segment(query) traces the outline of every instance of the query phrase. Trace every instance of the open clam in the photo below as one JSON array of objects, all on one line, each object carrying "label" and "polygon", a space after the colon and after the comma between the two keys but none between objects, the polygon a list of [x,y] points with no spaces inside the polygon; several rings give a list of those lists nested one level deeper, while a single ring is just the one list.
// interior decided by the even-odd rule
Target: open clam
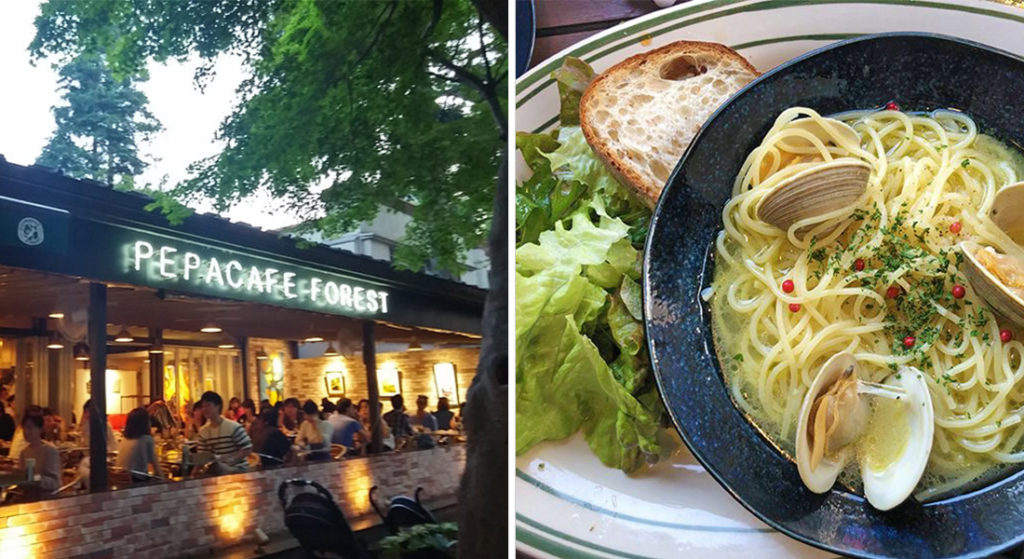
[{"label": "open clam", "polygon": [[845,208],[851,212],[855,209],[854,205],[865,193],[872,167],[861,160],[849,157],[843,157],[811,167],[780,182],[761,201],[757,210],[757,218],[783,230],[787,230],[796,222],[804,219],[821,216]]},{"label": "open clam", "polygon": [[[816,493],[827,492],[850,461],[858,456],[865,496],[871,505],[880,510],[889,510],[904,501],[912,492],[924,471],[930,453],[934,430],[934,413],[924,376],[917,369],[905,367],[881,384],[867,382],[857,379],[858,366],[855,357],[845,352],[836,355],[823,365],[803,400],[796,438],[796,460],[801,479],[810,490]],[[872,420],[883,427],[869,431]],[[887,438],[880,445],[877,438]]]},{"label": "open clam", "polygon": [[[1024,326],[1024,262],[1014,256],[997,253],[992,247],[984,247],[972,241],[963,241],[959,246],[965,257],[964,272],[974,289],[992,308],[1019,326]],[[1024,183],[1018,183],[1004,187],[997,194],[989,214],[994,224],[1004,231],[1011,239],[1019,245],[1024,241],[1024,198]]]},{"label": "open clam", "polygon": [[[787,127],[791,129],[796,128],[806,131],[820,139],[826,145],[841,145],[833,139],[839,139],[842,143],[859,145],[860,139],[855,130],[850,126],[838,120],[830,118],[823,118],[819,121],[811,118],[805,118],[791,122]],[[813,147],[812,143],[804,137],[790,137],[780,142],[779,146],[795,151]]]}]

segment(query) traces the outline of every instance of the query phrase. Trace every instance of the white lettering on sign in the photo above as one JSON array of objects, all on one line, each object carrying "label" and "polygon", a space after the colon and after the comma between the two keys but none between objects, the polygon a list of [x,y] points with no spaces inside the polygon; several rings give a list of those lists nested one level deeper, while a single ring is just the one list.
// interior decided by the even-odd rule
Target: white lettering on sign
[{"label": "white lettering on sign", "polygon": [[229,286],[236,289],[239,289],[243,287],[244,281],[240,276],[235,276],[233,272],[241,272],[242,268],[241,264],[233,259],[225,267],[225,272],[226,280]]},{"label": "white lettering on sign", "polygon": [[175,259],[170,256],[177,252],[177,249],[172,247],[164,246],[160,248],[159,267],[159,272],[162,277],[170,279],[176,279],[177,275],[172,271],[168,269],[175,264]]},{"label": "white lettering on sign", "polygon": [[216,287],[220,289],[261,296],[273,300],[295,300],[317,307],[331,307],[356,313],[388,313],[388,293],[319,276],[314,271],[308,274],[249,264],[244,266],[239,260],[230,260],[224,265],[215,257],[204,257],[200,252],[184,251],[169,245],[158,245],[140,240],[129,245],[127,266],[143,274],[147,280],[158,282],[181,279],[196,284]]},{"label": "white lettering on sign", "polygon": [[134,269],[137,271],[141,271],[141,261],[144,259],[150,259],[153,255],[153,248],[150,243],[143,241],[137,241],[134,246]]},{"label": "white lettering on sign", "polygon": [[282,275],[284,276],[283,282],[284,294],[286,298],[291,299],[297,298],[299,296],[294,292],[295,284],[294,278],[296,274],[292,272],[286,272]]},{"label": "white lettering on sign", "polygon": [[191,252],[186,252],[184,258],[184,268],[183,277],[186,281],[190,279],[190,272],[194,270],[198,271],[201,262],[199,255]]}]

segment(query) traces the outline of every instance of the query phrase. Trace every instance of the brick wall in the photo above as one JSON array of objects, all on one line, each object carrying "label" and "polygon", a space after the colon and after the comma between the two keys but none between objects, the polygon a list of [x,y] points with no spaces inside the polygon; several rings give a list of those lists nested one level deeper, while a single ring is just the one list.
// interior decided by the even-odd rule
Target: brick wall
[{"label": "brick wall", "polygon": [[[460,401],[464,401],[466,393],[475,374],[479,355],[479,348],[459,348],[395,353],[382,353],[377,355],[377,369],[392,365],[400,371],[401,388],[408,408],[415,409],[413,401],[418,394],[426,394],[429,399],[429,409],[433,410],[436,403],[437,395],[433,375],[433,364],[440,362],[451,362],[455,364],[458,389]],[[294,396],[303,401],[311,399],[318,403],[327,395],[324,379],[326,371],[340,369],[345,371],[346,387],[346,396],[357,402],[368,396],[365,366],[360,355],[349,357],[324,357],[292,360],[286,371],[285,396]],[[385,403],[385,410],[390,409],[390,405]],[[453,409],[456,402],[451,402]]]},{"label": "brick wall", "polygon": [[465,459],[464,445],[415,452],[392,453],[371,457],[147,486],[0,508],[0,556],[4,559],[50,558],[95,559],[131,556],[156,558],[206,555],[213,550],[253,541],[252,532],[258,527],[270,534],[284,532],[283,513],[276,494],[280,482],[297,476],[317,481],[330,491],[356,530],[379,521],[368,500],[369,488],[377,484],[382,492],[377,499],[403,494],[412,495],[416,487],[424,487],[424,499],[449,498],[456,493]]}]

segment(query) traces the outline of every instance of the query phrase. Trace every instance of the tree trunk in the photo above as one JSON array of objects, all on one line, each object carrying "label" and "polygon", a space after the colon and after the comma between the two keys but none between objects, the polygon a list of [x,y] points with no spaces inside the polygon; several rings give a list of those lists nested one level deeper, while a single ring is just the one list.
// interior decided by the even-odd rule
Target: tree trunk
[{"label": "tree trunk", "polygon": [[483,341],[476,376],[467,394],[464,423],[468,439],[466,466],[459,492],[459,522],[458,555],[460,559],[488,559],[508,556],[507,528],[508,510],[508,349],[507,344],[508,322],[508,285],[507,281],[508,251],[508,157],[505,153],[500,166],[494,203],[494,214],[489,240],[491,265],[490,286],[483,317]]}]

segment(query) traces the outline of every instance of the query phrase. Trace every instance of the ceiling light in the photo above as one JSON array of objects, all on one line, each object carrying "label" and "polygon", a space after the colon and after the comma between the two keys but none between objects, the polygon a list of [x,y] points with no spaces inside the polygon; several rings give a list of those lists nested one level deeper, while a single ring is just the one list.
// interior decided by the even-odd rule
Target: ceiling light
[{"label": "ceiling light", "polygon": [[160,354],[164,353],[164,347],[162,342],[157,342],[152,345],[149,350],[149,354]]},{"label": "ceiling light", "polygon": [[312,336],[305,339],[304,342],[310,343],[317,342],[323,342],[324,340],[325,339],[319,336]]},{"label": "ceiling light", "polygon": [[335,356],[339,355],[339,352],[334,348],[333,343],[333,342],[328,344],[328,346],[323,355],[328,357]]},{"label": "ceiling light", "polygon": [[144,363],[150,363],[150,359],[144,359]]},{"label": "ceiling light", "polygon": [[209,333],[217,333],[222,332],[222,328],[211,322],[207,322],[200,330],[200,332]]},{"label": "ceiling light", "polygon": [[408,351],[422,351],[423,349],[422,345],[414,338],[410,343],[408,347]]},{"label": "ceiling light", "polygon": [[90,357],[89,352],[90,354],[89,347],[85,342],[80,342],[74,345],[74,359],[81,361],[88,361]]},{"label": "ceiling light", "polygon": [[131,334],[126,328],[122,328],[113,341],[118,342],[125,343],[135,341]]},{"label": "ceiling light", "polygon": [[258,351],[257,351],[255,355],[257,360],[264,360],[268,359],[268,356],[263,347],[260,347]]},{"label": "ceiling light", "polygon": [[225,349],[231,349],[235,347],[234,341],[225,335],[218,344],[218,348]]},{"label": "ceiling light", "polygon": [[63,349],[64,345],[63,341],[57,333],[54,333],[50,336],[48,345],[46,347],[49,349]]},{"label": "ceiling light", "polygon": [[48,316],[53,319],[61,319],[65,317],[64,313],[60,312],[51,312]]}]

